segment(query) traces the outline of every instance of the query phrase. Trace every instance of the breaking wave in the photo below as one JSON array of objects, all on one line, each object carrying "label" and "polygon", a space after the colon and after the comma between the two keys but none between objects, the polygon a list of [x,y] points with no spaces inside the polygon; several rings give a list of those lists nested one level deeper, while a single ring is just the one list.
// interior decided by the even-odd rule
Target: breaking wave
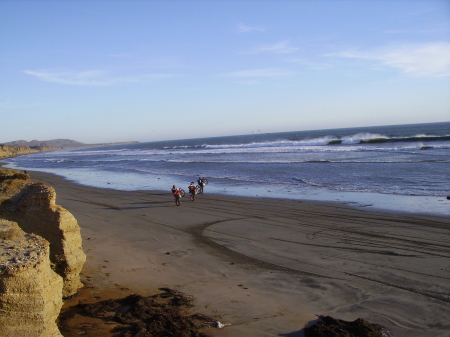
[{"label": "breaking wave", "polygon": [[164,147],[165,150],[173,149],[176,150],[201,149],[241,149],[256,148],[279,147],[310,146],[348,145],[362,144],[360,145],[371,144],[388,143],[411,142],[415,143],[422,142],[427,142],[450,141],[450,135],[439,136],[423,134],[405,137],[391,137],[380,134],[366,133],[359,133],[352,135],[339,137],[331,135],[315,138],[294,140],[282,139],[274,141],[267,141],[243,143],[208,144],[185,145],[181,146],[177,145],[172,147]]}]

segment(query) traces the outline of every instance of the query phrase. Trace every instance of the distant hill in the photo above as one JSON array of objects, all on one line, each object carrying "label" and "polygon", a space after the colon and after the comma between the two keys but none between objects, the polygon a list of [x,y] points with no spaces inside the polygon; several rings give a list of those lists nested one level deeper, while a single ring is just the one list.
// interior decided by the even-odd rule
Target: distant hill
[{"label": "distant hill", "polygon": [[31,147],[42,146],[52,146],[64,148],[81,147],[88,145],[77,141],[76,141],[68,139],[54,139],[52,140],[47,140],[43,141],[35,140],[29,141],[21,140],[5,143],[4,142],[5,145],[18,146],[27,146]]}]

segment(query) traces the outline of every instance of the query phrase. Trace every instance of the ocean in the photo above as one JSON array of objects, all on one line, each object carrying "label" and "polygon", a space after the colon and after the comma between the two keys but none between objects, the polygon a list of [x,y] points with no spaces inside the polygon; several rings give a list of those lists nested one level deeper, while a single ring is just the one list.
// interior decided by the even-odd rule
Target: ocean
[{"label": "ocean", "polygon": [[450,192],[450,122],[437,123],[274,133],[256,133],[248,135],[137,143],[133,144],[65,150],[33,154],[5,159],[8,167],[25,170],[34,170],[57,174],[77,183],[97,187],[124,190],[161,190],[169,192],[173,184],[187,190],[189,183],[201,176],[207,178],[209,183],[205,188],[205,193],[216,193],[228,196],[272,197],[304,200],[335,201],[353,206],[423,214],[450,215],[450,200],[445,199]]}]

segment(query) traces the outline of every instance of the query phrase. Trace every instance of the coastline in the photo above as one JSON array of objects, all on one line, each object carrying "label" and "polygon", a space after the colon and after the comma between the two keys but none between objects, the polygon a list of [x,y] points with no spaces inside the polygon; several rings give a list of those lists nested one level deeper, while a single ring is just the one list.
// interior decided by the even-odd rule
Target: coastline
[{"label": "coastline", "polygon": [[[450,217],[450,203],[446,198],[449,193],[442,193],[438,195],[402,194],[365,191],[340,190],[310,186],[305,183],[302,187],[288,186],[276,182],[268,183],[242,183],[230,186],[224,179],[215,179],[207,188],[208,193],[212,193],[229,198],[239,197],[281,199],[290,199],[299,201],[334,202],[350,206],[357,209],[365,209],[377,212],[399,213],[409,215],[421,214],[426,215]],[[39,171],[60,176],[76,184],[91,186],[97,188],[112,188],[125,191],[142,190],[164,191],[168,186],[172,186],[174,183],[178,186],[186,184],[183,188],[187,188],[186,180],[179,177],[148,172],[144,175],[131,172],[96,172],[95,170],[82,168],[70,169],[47,168]],[[20,166],[13,162],[9,163],[1,160],[6,158],[0,158],[0,166],[5,166],[19,170],[30,170],[30,168]]]},{"label": "coastline", "polygon": [[169,191],[123,191],[82,186],[48,173],[28,171],[33,182],[42,182],[56,189],[58,203],[74,215],[80,226],[87,260],[81,276],[85,286],[78,297],[66,301],[65,307],[84,301],[99,300],[131,294],[152,295],[161,287],[169,287],[193,296],[197,312],[210,316],[227,325],[222,329],[204,331],[212,336],[301,336],[303,327],[323,314],[352,321],[360,317],[384,326],[396,336],[445,336],[450,328],[446,319],[449,315],[449,236],[450,220],[444,217],[358,209],[338,202],[330,202],[225,196],[206,193],[198,196],[193,203],[185,196],[180,207],[175,206]]}]

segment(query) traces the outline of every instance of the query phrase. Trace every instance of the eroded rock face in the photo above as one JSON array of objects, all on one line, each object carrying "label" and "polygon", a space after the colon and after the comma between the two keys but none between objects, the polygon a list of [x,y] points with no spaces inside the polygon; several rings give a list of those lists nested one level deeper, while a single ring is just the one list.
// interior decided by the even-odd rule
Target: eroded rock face
[{"label": "eroded rock face", "polygon": [[56,324],[56,320],[62,307],[62,295],[63,279],[51,269],[49,255],[49,242],[34,234],[28,234],[21,230],[17,223],[0,218],[0,332],[2,336],[15,337],[62,337]]},{"label": "eroded rock face", "polygon": [[18,193],[0,205],[0,212],[3,218],[17,222],[22,229],[28,233],[34,233],[48,240],[50,244],[50,260],[56,273],[63,277],[64,282],[63,293],[63,297],[67,297],[75,294],[82,285],[79,275],[86,259],[86,257],[82,249],[82,241],[79,227],[77,221],[69,211],[55,204],[56,198],[56,193],[54,189],[42,183],[28,184]]},{"label": "eroded rock face", "polygon": [[11,157],[19,155],[32,153],[39,152],[39,150],[30,148],[31,147],[25,146],[16,146],[0,145],[0,158]]},{"label": "eroded rock face", "polygon": [[56,194],[54,189],[41,183],[32,184],[27,174],[16,170],[0,169],[0,335],[12,337],[62,337],[56,325],[56,320],[61,310],[63,297],[73,295],[82,286],[79,276],[86,258],[81,246],[80,228],[72,214],[63,208],[55,204]]},{"label": "eroded rock face", "polygon": [[19,193],[21,189],[30,184],[29,179],[29,175],[20,171],[16,170],[0,168],[0,203],[5,200]]},{"label": "eroded rock face", "polygon": [[34,147],[27,146],[23,146],[13,145],[15,146],[0,144],[0,158],[13,157],[19,155],[41,152],[61,150],[62,148],[58,146],[32,146]]}]

